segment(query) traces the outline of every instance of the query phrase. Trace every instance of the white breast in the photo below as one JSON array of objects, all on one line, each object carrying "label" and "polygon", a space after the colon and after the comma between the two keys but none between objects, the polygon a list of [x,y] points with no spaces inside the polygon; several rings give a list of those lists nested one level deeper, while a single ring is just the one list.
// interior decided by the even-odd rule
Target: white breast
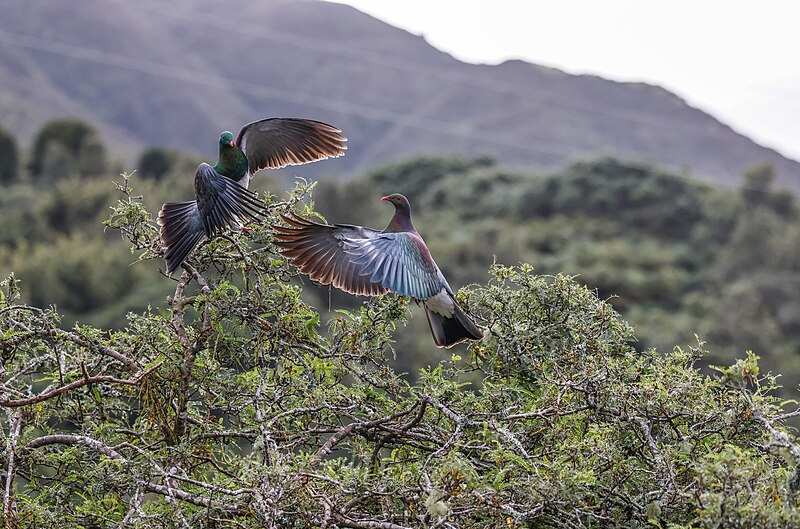
[{"label": "white breast", "polygon": [[424,301],[425,306],[430,310],[447,318],[451,318],[453,316],[455,308],[455,301],[445,289],[442,289],[438,294]]}]

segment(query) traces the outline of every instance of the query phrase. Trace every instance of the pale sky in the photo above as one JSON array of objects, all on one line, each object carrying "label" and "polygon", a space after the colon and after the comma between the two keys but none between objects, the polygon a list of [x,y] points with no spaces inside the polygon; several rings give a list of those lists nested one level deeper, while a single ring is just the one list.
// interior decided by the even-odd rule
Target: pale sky
[{"label": "pale sky", "polygon": [[417,35],[423,35],[430,44],[466,62],[497,64],[507,59],[521,59],[575,73],[590,73],[616,80],[649,82],[663,86],[747,136],[800,161],[800,3],[789,0],[742,1],[738,0],[674,0],[668,1],[622,0],[337,0]]}]

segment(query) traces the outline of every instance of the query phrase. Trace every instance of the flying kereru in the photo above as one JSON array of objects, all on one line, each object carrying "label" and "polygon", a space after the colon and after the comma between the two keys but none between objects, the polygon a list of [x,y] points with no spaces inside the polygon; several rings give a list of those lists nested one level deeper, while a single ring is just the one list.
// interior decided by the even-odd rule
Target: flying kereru
[{"label": "flying kereru", "polygon": [[278,169],[290,165],[297,165],[344,155],[346,139],[337,128],[319,121],[294,118],[268,118],[245,125],[234,140],[232,132],[226,131],[219,136],[219,158],[215,167],[202,162],[196,171],[194,184],[196,197],[194,201],[164,203],[157,219],[166,262],[166,272],[169,276],[179,267],[199,241],[222,231],[227,226],[238,228],[246,221],[256,219],[263,211],[263,205],[254,193],[247,189],[252,176],[261,169]]},{"label": "flying kereru", "polygon": [[356,295],[376,296],[391,291],[410,297],[424,305],[426,315],[436,346],[447,348],[466,340],[482,338],[483,332],[462,309],[455,300],[454,293],[433,259],[425,243],[412,224],[409,201],[402,194],[393,194],[381,198],[395,205],[395,214],[384,231],[359,226],[339,224],[329,225],[312,222],[296,215],[281,217],[289,227],[274,226],[274,244],[281,248],[281,253],[310,278],[324,285],[331,284],[340,289]]}]

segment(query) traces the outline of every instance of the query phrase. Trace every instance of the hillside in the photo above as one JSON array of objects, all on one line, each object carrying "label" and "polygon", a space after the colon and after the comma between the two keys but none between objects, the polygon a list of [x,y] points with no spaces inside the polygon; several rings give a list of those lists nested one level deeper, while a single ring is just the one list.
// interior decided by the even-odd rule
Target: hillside
[{"label": "hillside", "polygon": [[592,76],[578,76],[516,60],[495,66],[465,64],[428,45],[423,38],[396,29],[350,7],[307,0],[230,4],[207,0],[164,3],[148,0],[132,3],[113,0],[35,1],[5,5],[0,27],[0,126],[15,130],[25,146],[45,120],[68,115],[83,118],[102,130],[113,151],[125,153],[129,163],[147,145],[158,144],[192,150],[213,158],[216,136],[223,128],[234,129],[253,119],[271,115],[310,116],[340,125],[351,140],[347,157],[301,170],[305,176],[350,176],[368,167],[422,152],[495,156],[507,166],[558,166],[569,160],[601,154],[644,157],[671,167],[689,168],[700,177],[734,185],[745,167],[768,161],[777,168],[778,184],[800,189],[800,164],[755,143],[660,87],[637,83],[618,83]]}]

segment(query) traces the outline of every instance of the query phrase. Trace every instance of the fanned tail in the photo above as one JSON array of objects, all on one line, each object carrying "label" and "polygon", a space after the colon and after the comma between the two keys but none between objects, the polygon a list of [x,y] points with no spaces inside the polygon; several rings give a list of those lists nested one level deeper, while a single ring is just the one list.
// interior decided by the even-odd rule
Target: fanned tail
[{"label": "fanned tail", "polygon": [[483,332],[461,308],[456,302],[453,316],[449,318],[431,310],[425,305],[425,312],[434,340],[436,346],[442,348],[449,348],[468,339],[477,340],[483,338]]},{"label": "fanned tail", "polygon": [[264,213],[264,207],[256,195],[225,176],[218,173],[208,164],[200,163],[195,175],[195,201],[165,203],[158,215],[158,223],[161,227],[160,234],[165,254],[168,275],[172,274],[184,261],[195,246],[205,237],[211,237],[221,232],[228,226],[235,228],[240,227],[242,222],[249,220],[258,220]]},{"label": "fanned tail", "polygon": [[167,275],[171,275],[184,261],[192,250],[205,236],[205,230],[195,201],[183,202],[165,203],[159,213],[157,222],[160,226],[160,235],[164,251],[164,257],[166,261]]}]

